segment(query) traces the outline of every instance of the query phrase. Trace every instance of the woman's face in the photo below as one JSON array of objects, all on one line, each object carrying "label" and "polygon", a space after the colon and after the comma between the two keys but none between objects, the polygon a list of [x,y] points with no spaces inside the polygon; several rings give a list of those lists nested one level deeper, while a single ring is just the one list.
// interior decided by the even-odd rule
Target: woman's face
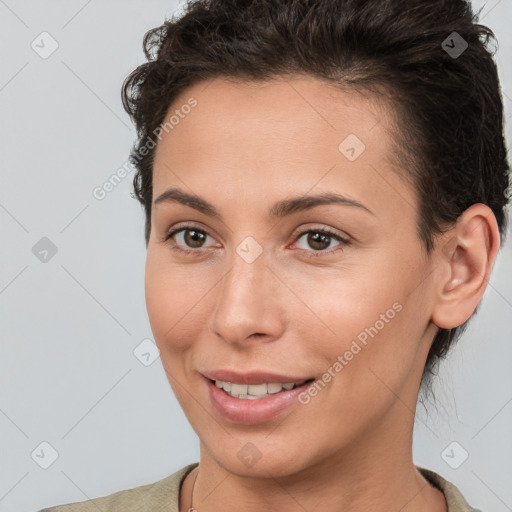
[{"label": "woman's face", "polygon": [[[212,80],[192,86],[179,96],[165,118],[175,113],[172,129],[162,132],[154,160],[152,226],[146,265],[146,301],[150,322],[168,379],[189,421],[201,440],[202,456],[237,474],[285,476],[324,462],[353,456],[353,463],[371,465],[380,452],[410,450],[413,419],[423,367],[436,326],[431,322],[435,263],[426,258],[416,231],[417,196],[396,174],[389,163],[391,145],[387,127],[386,106],[337,89],[313,78],[297,76],[264,84]],[[270,394],[265,398],[233,398],[210,381],[214,379],[233,382],[231,393]],[[154,204],[170,188],[201,199],[187,204],[175,192]],[[292,391],[275,384],[316,379]],[[316,199],[329,194],[347,198],[341,201]],[[182,228],[165,242],[167,233]]]}]

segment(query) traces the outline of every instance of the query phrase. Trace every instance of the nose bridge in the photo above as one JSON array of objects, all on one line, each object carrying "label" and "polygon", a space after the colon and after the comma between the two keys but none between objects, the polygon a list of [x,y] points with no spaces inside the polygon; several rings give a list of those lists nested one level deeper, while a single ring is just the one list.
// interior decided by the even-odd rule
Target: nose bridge
[{"label": "nose bridge", "polygon": [[278,299],[274,276],[271,271],[267,268],[268,260],[261,246],[257,247],[254,240],[246,240],[233,250],[230,267],[219,285],[216,305],[213,315],[213,330],[226,341],[235,342],[240,342],[255,333],[264,334],[274,336],[279,324],[279,314]]},{"label": "nose bridge", "polygon": [[264,243],[262,239],[258,240],[252,236],[246,236],[236,245],[232,249],[230,260],[230,271],[226,276],[225,291],[236,295],[245,294],[251,294],[255,293],[258,284],[264,288],[268,285],[268,276],[269,270],[267,269],[268,259],[268,254],[264,248]]},{"label": "nose bridge", "polygon": [[244,308],[253,309],[261,307],[265,302],[263,300],[267,294],[268,286],[268,275],[269,271],[266,266],[266,259],[262,253],[255,258],[251,248],[245,253],[242,251],[246,248],[242,243],[233,253],[229,272],[226,274],[219,300],[219,305],[227,306],[231,310],[238,308]]}]

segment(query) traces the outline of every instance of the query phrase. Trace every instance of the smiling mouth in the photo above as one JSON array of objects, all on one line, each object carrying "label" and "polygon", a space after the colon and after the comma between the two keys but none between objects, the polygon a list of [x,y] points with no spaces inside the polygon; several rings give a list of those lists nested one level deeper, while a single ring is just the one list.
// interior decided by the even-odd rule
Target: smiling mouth
[{"label": "smiling mouth", "polygon": [[299,382],[281,383],[244,384],[240,384],[218,380],[209,379],[216,387],[222,390],[228,395],[235,398],[253,400],[265,398],[284,391],[288,391],[307,384],[315,380],[311,378]]}]

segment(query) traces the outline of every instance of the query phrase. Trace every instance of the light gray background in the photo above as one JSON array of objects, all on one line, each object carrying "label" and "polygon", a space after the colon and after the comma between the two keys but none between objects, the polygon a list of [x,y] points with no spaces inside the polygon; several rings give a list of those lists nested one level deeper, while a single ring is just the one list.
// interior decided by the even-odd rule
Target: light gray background
[{"label": "light gray background", "polygon": [[[0,0],[0,105],[1,113],[0,264],[0,512],[32,512],[52,505],[80,501],[159,480],[199,458],[198,441],[172,393],[159,358],[146,367],[133,353],[142,340],[152,337],[144,302],[144,267],[143,212],[136,200],[130,197],[132,173],[100,202],[91,193],[125,163],[136,134],[121,106],[120,89],[124,77],[143,60],[141,45],[143,34],[172,14],[180,5],[174,1],[82,1]],[[512,511],[512,374],[510,370],[512,358],[512,235],[500,254],[480,312],[441,370],[437,386],[438,412],[430,403],[428,416],[419,405],[414,444],[415,463],[431,468],[460,487],[470,504],[487,512]],[[512,76],[512,4],[507,0],[492,0],[486,4],[480,20],[494,30],[500,43],[497,56],[507,116],[507,142],[511,148]],[[60,46],[47,60],[40,57],[30,45],[44,31],[48,31]],[[57,254],[43,264],[31,249],[44,236],[57,246]],[[39,467],[51,453],[40,444],[47,441],[59,456],[46,470]],[[445,460],[460,459],[463,447],[470,455],[458,469],[452,469]],[[474,2],[475,7],[485,6],[484,0]]]}]

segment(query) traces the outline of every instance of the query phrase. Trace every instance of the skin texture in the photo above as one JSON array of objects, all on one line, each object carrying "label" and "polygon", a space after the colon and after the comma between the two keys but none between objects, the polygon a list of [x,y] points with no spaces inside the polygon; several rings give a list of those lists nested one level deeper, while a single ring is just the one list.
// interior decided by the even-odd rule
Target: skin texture
[{"label": "skin texture", "polygon": [[[416,232],[417,196],[389,163],[389,106],[337,89],[315,78],[297,75],[262,84],[217,78],[188,87],[173,103],[170,113],[194,97],[199,104],[158,142],[154,163],[154,199],[172,186],[200,196],[220,210],[222,221],[175,202],[154,205],[146,266],[146,301],[150,322],[170,384],[200,441],[200,462],[193,503],[198,512],[279,510],[338,511],[355,512],[371,510],[446,511],[445,497],[419,474],[412,461],[412,430],[420,383],[428,351],[438,327],[453,328],[470,317],[483,295],[499,246],[499,232],[493,212],[483,204],[473,205],[438,242],[436,249],[428,259]],[[320,379],[365,328],[372,326],[397,302],[401,308],[306,406],[298,403],[273,420],[257,425],[242,425],[227,421],[212,407],[201,371],[223,368],[237,371],[264,370]],[[332,191],[362,202],[373,214],[352,206],[330,204],[277,219],[268,217],[268,209],[278,200]],[[188,255],[171,249],[172,240],[162,241],[168,231],[185,221],[208,234],[202,241],[191,237],[191,230],[174,235],[175,246],[197,252]],[[350,134],[356,134],[367,148],[355,161],[348,160],[337,147]],[[248,235],[254,238],[264,251],[249,264],[235,250]],[[251,468],[245,465],[236,455],[250,441],[262,456]],[[184,480],[179,510],[188,510],[194,471]],[[331,237],[315,244],[314,229],[327,228],[349,241],[348,245]]]}]

